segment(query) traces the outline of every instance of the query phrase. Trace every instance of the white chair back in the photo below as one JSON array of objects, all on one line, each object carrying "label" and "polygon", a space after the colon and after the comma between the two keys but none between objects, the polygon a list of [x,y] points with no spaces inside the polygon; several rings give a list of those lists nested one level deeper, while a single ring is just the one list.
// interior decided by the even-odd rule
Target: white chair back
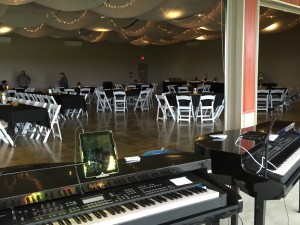
[{"label": "white chair back", "polygon": [[188,121],[190,124],[191,119],[194,119],[194,111],[193,107],[192,98],[191,96],[183,95],[179,95],[181,96],[176,95],[177,109],[177,121]]},{"label": "white chair back", "polygon": [[120,111],[125,112],[126,112],[127,108],[126,93],[123,91],[115,91],[114,93],[113,91],[114,99],[114,112]]}]

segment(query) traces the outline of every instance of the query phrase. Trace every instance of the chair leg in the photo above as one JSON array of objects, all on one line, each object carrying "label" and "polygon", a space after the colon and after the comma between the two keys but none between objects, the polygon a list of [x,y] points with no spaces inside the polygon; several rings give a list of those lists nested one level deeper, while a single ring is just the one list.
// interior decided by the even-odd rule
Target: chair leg
[{"label": "chair leg", "polygon": [[43,142],[43,143],[47,142],[47,140],[50,134],[52,128],[48,128],[50,129],[47,129]]},{"label": "chair leg", "polygon": [[6,132],[7,131],[3,129],[3,131],[1,128],[1,131],[3,135],[4,136],[3,141],[7,143],[6,141],[8,141],[11,145],[12,146],[14,147],[15,146],[14,142],[11,138],[10,135]]}]

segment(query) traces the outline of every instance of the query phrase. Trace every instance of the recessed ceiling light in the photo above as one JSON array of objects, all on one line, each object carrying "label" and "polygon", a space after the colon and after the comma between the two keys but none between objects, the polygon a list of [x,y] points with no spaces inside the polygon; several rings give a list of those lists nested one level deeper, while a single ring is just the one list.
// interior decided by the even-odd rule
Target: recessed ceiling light
[{"label": "recessed ceiling light", "polygon": [[203,26],[202,27],[198,27],[203,30],[211,31],[212,30],[207,27]]},{"label": "recessed ceiling light", "polygon": [[12,27],[4,26],[0,26],[0,34],[4,34],[9,32],[13,30],[13,28]]},{"label": "recessed ceiling light", "polygon": [[170,11],[165,14],[166,16],[166,18],[171,19],[177,19],[178,18],[183,14],[182,11],[178,10],[172,10]]},{"label": "recessed ceiling light", "polygon": [[206,40],[206,36],[202,35],[196,38],[194,39],[199,40]]},{"label": "recessed ceiling light", "polygon": [[105,28],[95,28],[94,31],[101,32],[106,32],[111,31],[111,29]]},{"label": "recessed ceiling light", "polygon": [[275,30],[279,27],[279,23],[277,22],[275,23],[274,23],[263,29],[263,31],[274,31]]}]

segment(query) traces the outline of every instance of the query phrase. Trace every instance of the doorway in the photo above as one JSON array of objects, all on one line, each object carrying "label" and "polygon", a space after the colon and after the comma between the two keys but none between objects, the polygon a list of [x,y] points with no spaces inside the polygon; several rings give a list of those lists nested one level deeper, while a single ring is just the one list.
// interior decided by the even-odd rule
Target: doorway
[{"label": "doorway", "polygon": [[138,80],[140,83],[144,83],[147,84],[148,82],[148,64],[146,63],[139,63],[138,66]]}]

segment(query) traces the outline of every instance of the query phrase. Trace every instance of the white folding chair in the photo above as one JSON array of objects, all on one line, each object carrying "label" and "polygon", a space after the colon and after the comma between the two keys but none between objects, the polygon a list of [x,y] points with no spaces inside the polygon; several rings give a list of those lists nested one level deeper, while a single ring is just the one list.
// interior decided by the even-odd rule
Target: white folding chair
[{"label": "white folding chair", "polygon": [[26,87],[25,92],[34,92],[35,90],[35,88],[27,88]]},{"label": "white folding chair", "polygon": [[216,118],[214,119],[219,118],[223,111],[225,107],[225,101],[223,98],[222,103],[222,104],[217,106],[214,113],[214,118]]},{"label": "white folding chair", "polygon": [[176,98],[177,104],[177,121],[188,121],[190,124],[191,119],[194,119],[194,112],[192,100],[191,96],[182,95],[178,96],[177,94]]},{"label": "white folding chair", "polygon": [[166,113],[167,108],[164,96],[160,95],[155,95],[155,96],[157,100],[157,111],[156,120],[160,120],[159,119],[164,121],[165,122],[167,118]]},{"label": "white folding chair", "polygon": [[270,91],[268,90],[257,90],[257,110],[259,110],[268,111],[269,105]]},{"label": "white folding chair", "polygon": [[196,109],[195,112],[195,119],[196,121],[199,116],[201,119],[201,123],[203,123],[205,121],[214,121],[215,118],[214,113],[214,107],[215,95],[201,95],[200,98],[199,104]]},{"label": "white folding chair", "polygon": [[145,84],[141,85],[141,90],[144,90],[150,87],[148,84]]},{"label": "white folding chair", "polygon": [[87,104],[89,105],[91,101],[91,95],[90,97],[91,92],[90,94],[91,88],[84,87],[86,88],[81,88],[80,90],[80,94],[87,94],[86,103]]},{"label": "white folding chair", "polygon": [[95,93],[97,97],[97,104],[96,109],[97,113],[99,111],[105,112],[104,111],[108,109],[108,110],[112,111],[111,104],[111,100],[113,99],[108,99],[106,95],[105,91],[95,90]]},{"label": "white folding chair", "polygon": [[0,122],[0,139],[1,139],[6,143],[12,144],[10,145],[14,147],[14,145],[15,147],[14,142],[8,133],[7,134],[6,128],[8,127],[8,123],[2,120]]},{"label": "white folding chair", "polygon": [[180,86],[182,87],[178,87],[178,93],[188,93],[189,91],[187,86]]},{"label": "white folding chair", "polygon": [[272,89],[270,92],[270,107],[272,108],[284,100],[284,96],[285,90],[283,89]]},{"label": "white folding chair", "polygon": [[23,99],[26,100],[25,93],[23,92],[17,92],[17,96],[19,99]]},{"label": "white folding chair", "polygon": [[152,108],[153,106],[153,102],[154,92],[154,88],[149,88],[147,89],[148,91],[148,99],[149,107]]},{"label": "white folding chair", "polygon": [[15,91],[17,90],[7,90],[6,93],[7,91],[7,96],[10,97],[15,97],[17,92]]},{"label": "white folding chair", "polygon": [[166,117],[172,117],[173,120],[176,121],[176,114],[174,108],[175,107],[170,105],[168,100],[166,96],[167,95],[162,94],[162,95],[164,98],[166,106]]},{"label": "white folding chair", "polygon": [[57,103],[54,97],[52,96],[47,96],[48,102],[48,103],[57,104]]},{"label": "white folding chair", "polygon": [[[291,95],[292,87],[288,87],[285,92],[284,95],[284,100],[286,100],[291,97]],[[290,108],[291,104],[290,106],[290,101],[289,101],[284,105],[286,109]]]},{"label": "white folding chair", "polygon": [[177,85],[168,85],[167,87],[170,93],[176,93],[176,91],[175,86]]},{"label": "white folding chair", "polygon": [[137,99],[135,99],[135,105],[134,110],[135,112],[137,108],[139,108],[142,110],[140,111],[149,110],[149,100],[148,96],[149,94],[149,90],[142,90],[139,95]]},{"label": "white folding chair", "polygon": [[157,92],[158,83],[152,83],[153,92],[154,96]]},{"label": "white folding chair", "polygon": [[17,98],[13,97],[7,97],[7,101],[11,102],[15,100]]},{"label": "white folding chair", "polygon": [[[88,118],[88,111],[86,110],[84,111],[81,107],[78,111],[77,118],[78,119],[81,114],[82,117],[85,116]],[[87,103],[89,95],[89,93],[81,93],[80,95],[84,96],[85,102]]]},{"label": "white folding chair", "polygon": [[126,93],[123,91],[115,91],[114,93],[113,91],[114,99],[114,112],[120,111],[125,112],[126,112],[127,108]]},{"label": "white folding chair", "polygon": [[65,90],[64,88],[64,93],[67,94],[76,94],[75,89],[73,88],[66,88]]},{"label": "white folding chair", "polygon": [[210,92],[211,85],[206,84],[205,86],[204,84],[203,92]]},{"label": "white folding chair", "polygon": [[48,109],[50,120],[50,128],[47,128],[45,127],[46,132],[45,135],[43,142],[43,143],[47,142],[49,136],[52,131],[54,139],[57,136],[61,141],[62,139],[59,123],[58,118],[58,116],[60,112],[61,105],[57,105],[51,104],[49,108]]},{"label": "white folding chair", "polygon": [[25,99],[21,99],[20,98],[19,103],[24,104],[26,104],[27,100]]},{"label": "white folding chair", "polygon": [[[33,138],[35,134],[37,134],[37,138],[38,140],[40,130],[42,130],[41,126],[40,126],[36,124],[35,125],[34,127],[31,123],[29,123],[27,122],[24,127],[22,133],[22,134],[26,135],[25,134],[29,132],[30,133],[31,133],[30,139],[31,138]],[[37,107],[45,108],[47,107],[47,103],[43,102],[39,102],[35,101],[33,105]]]},{"label": "white folding chair", "polygon": [[126,88],[132,89],[136,88],[136,85],[132,84],[130,84],[126,86],[128,87]]},{"label": "white folding chair", "polygon": [[123,90],[124,88],[122,84],[118,83],[116,83],[115,85],[114,83],[115,89],[119,89]]}]

